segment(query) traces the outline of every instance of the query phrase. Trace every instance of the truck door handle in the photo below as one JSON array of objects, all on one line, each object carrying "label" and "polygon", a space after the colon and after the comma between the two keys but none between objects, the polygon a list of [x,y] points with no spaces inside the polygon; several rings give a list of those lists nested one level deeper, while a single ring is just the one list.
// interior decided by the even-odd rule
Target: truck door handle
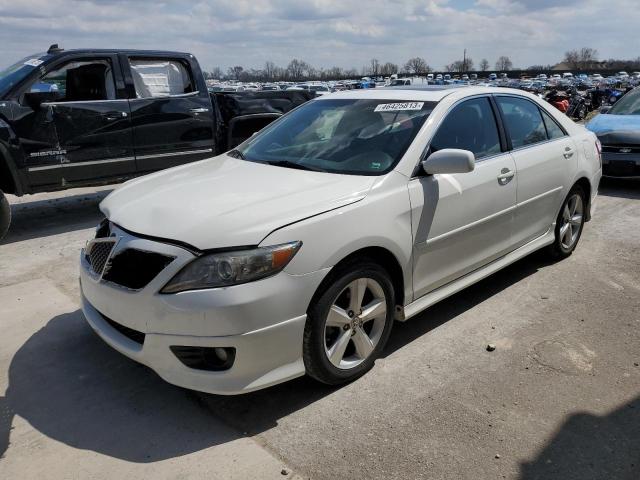
[{"label": "truck door handle", "polygon": [[566,159],[567,159],[573,156],[573,149],[570,147],[566,147],[565,149],[565,153],[563,154]]},{"label": "truck door handle", "polygon": [[193,108],[189,110],[192,113],[198,114],[199,113],[204,113],[209,112],[209,109],[207,108],[202,107],[200,108]]},{"label": "truck door handle", "polygon": [[122,111],[113,111],[111,112],[107,112],[102,114],[103,117],[108,121],[113,121],[129,117],[127,113]]},{"label": "truck door handle", "polygon": [[510,181],[515,175],[515,171],[511,170],[507,168],[503,168],[500,172],[502,173],[497,176],[498,182],[501,185],[505,185],[510,182]]}]

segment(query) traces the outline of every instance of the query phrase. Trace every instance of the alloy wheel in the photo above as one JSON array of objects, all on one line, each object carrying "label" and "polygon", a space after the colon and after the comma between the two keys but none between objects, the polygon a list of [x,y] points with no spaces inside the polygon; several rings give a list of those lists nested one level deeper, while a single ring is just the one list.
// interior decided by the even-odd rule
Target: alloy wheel
[{"label": "alloy wheel", "polygon": [[565,204],[562,215],[562,221],[559,232],[560,244],[564,249],[569,250],[574,246],[579,236],[583,223],[584,208],[582,198],[580,194],[576,193],[569,198]]},{"label": "alloy wheel", "polygon": [[339,369],[350,369],[359,365],[371,355],[379,342],[384,330],[387,317],[387,303],[383,288],[377,281],[371,278],[358,278],[347,285],[333,301],[325,322],[325,352],[330,362]]}]

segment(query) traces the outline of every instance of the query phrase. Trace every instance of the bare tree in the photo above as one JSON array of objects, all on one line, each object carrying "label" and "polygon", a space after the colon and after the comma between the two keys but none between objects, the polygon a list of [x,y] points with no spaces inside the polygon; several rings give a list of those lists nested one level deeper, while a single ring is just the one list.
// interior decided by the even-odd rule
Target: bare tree
[{"label": "bare tree", "polygon": [[495,65],[495,69],[499,71],[506,71],[510,70],[513,66],[512,62],[508,56],[500,56],[497,60]]},{"label": "bare tree", "polygon": [[370,75],[375,76],[379,75],[380,68],[380,64],[378,60],[378,59],[373,58],[370,62]]},{"label": "bare tree", "polygon": [[241,66],[236,66],[232,67],[229,67],[227,73],[227,77],[228,75],[229,79],[239,80],[244,70],[245,69]]},{"label": "bare tree", "polygon": [[587,47],[582,47],[579,52],[579,58],[580,68],[589,68],[593,63],[597,61],[598,51],[595,49]]},{"label": "bare tree", "polygon": [[301,61],[297,59],[293,59],[289,64],[286,69],[288,74],[291,79],[296,80],[300,80],[303,76],[306,66],[306,62]]},{"label": "bare tree", "polygon": [[483,58],[480,62],[479,67],[482,72],[486,72],[490,67],[490,65],[487,59],[485,58]]},{"label": "bare tree", "polygon": [[267,80],[273,80],[277,77],[275,75],[277,67],[275,63],[271,61],[266,61],[263,69],[264,75]]},{"label": "bare tree", "polygon": [[419,57],[415,57],[410,59],[405,63],[404,69],[409,73],[419,74],[423,73],[427,73],[432,70],[427,63],[423,58]]},{"label": "bare tree", "polygon": [[399,70],[398,65],[394,64],[390,62],[387,62],[381,66],[380,69],[380,74],[385,76],[389,76],[398,73]]},{"label": "bare tree", "polygon": [[474,63],[471,58],[468,57],[464,60],[457,60],[453,62],[445,67],[447,71],[452,72],[456,72],[461,73],[473,70]]}]

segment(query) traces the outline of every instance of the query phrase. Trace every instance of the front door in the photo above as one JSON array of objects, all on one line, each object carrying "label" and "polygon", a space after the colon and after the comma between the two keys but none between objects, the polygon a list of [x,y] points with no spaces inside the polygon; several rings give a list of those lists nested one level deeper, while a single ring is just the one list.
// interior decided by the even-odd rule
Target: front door
[{"label": "front door", "polygon": [[135,98],[130,99],[137,170],[141,172],[153,171],[212,156],[214,140],[214,114],[209,93],[204,85],[198,85],[196,74],[201,75],[200,71],[194,72],[190,63],[183,59],[127,57],[125,66],[131,79],[135,92]]},{"label": "front door", "polygon": [[[100,57],[66,59],[50,67],[46,73],[32,84],[24,97],[28,100],[31,93],[42,92],[45,87],[52,96],[52,100],[41,104],[40,108],[35,112],[33,128],[44,127],[40,135],[47,135],[54,147],[40,146],[38,150],[27,153],[31,164],[28,169],[30,177],[42,176],[49,184],[54,180],[60,186],[81,182],[112,179],[133,174],[135,170],[135,162],[128,99],[119,97],[116,87],[116,79],[120,74],[116,56],[105,55]],[[34,184],[43,184],[36,177]],[[33,144],[24,149],[34,148]],[[127,93],[122,88],[122,96]]]},{"label": "front door", "polygon": [[486,96],[464,101],[453,108],[440,125],[430,144],[430,151],[451,148],[471,150],[477,159],[474,171],[460,174],[439,174],[414,178],[409,184],[414,242],[414,300],[500,257],[512,249],[512,230],[517,188],[514,160],[501,142],[492,105]]}]

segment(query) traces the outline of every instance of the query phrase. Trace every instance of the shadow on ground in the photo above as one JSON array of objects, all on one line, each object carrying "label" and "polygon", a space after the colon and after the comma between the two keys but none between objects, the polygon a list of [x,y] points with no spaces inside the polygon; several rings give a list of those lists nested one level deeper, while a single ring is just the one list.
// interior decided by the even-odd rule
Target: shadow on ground
[{"label": "shadow on ground", "polygon": [[602,178],[598,191],[599,195],[622,198],[636,199],[640,199],[640,180],[635,179],[613,178]]},{"label": "shadow on ground", "polygon": [[521,465],[521,480],[598,480],[602,479],[635,480],[640,479],[640,396],[603,417],[585,413],[576,413],[570,416],[535,460]]},{"label": "shadow on ground", "polygon": [[7,236],[0,243],[7,244],[39,237],[54,235],[93,227],[100,221],[102,215],[97,206],[112,190],[108,189],[94,192],[75,194],[53,199],[41,199],[35,196],[33,201],[11,204],[12,214],[12,222]]},{"label": "shadow on ground", "polygon": [[[276,426],[280,419],[334,392],[338,388],[326,386],[304,377],[264,390],[240,396],[230,397],[201,394],[168,385],[149,369],[130,360],[108,347],[91,330],[78,310],[52,319],[19,349],[12,359],[9,369],[9,386],[4,397],[0,397],[0,455],[8,448],[12,418],[18,414],[44,435],[75,448],[89,450],[133,462],[152,462],[184,455],[247,435],[255,435]],[[388,355],[510,285],[537,271],[545,263],[534,255],[428,310],[406,324],[396,323],[384,356]]]}]

